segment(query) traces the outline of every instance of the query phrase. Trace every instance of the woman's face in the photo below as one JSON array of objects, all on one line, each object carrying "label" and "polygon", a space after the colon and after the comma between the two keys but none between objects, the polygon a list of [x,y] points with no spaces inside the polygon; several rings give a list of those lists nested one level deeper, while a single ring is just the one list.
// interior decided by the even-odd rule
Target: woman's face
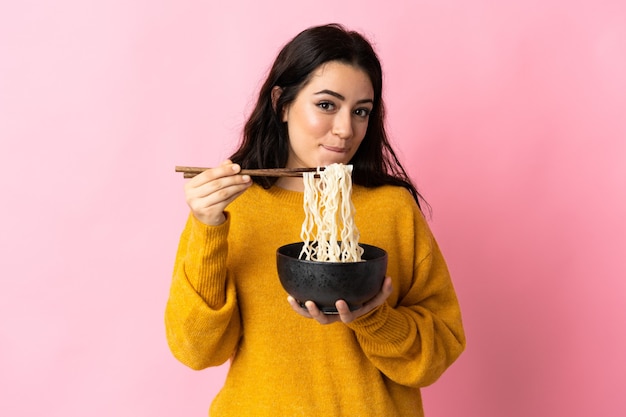
[{"label": "woman's face", "polygon": [[325,166],[334,163],[347,164],[356,152],[366,133],[370,114],[373,108],[374,92],[370,79],[363,70],[347,64],[331,61],[320,66],[313,73],[309,81],[298,94],[293,102],[284,109],[283,120],[287,125],[289,140],[289,154],[286,168]]}]

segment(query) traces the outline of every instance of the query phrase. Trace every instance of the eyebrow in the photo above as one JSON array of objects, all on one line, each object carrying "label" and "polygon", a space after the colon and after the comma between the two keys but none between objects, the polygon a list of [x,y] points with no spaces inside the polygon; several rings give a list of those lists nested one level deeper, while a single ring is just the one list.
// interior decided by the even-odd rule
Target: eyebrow
[{"label": "eyebrow", "polygon": [[[316,95],[323,94],[327,94],[335,97],[343,101],[345,101],[345,97],[342,95],[334,91],[326,89],[313,93]],[[365,99],[359,100],[358,99],[357,104],[370,103],[374,104],[373,103],[373,99]]]}]

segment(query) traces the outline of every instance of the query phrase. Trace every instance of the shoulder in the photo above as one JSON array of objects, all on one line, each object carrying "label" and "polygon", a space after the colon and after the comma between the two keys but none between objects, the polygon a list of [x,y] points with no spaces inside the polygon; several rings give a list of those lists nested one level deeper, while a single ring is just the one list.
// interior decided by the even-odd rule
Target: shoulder
[{"label": "shoulder", "polygon": [[371,188],[360,186],[354,186],[352,198],[354,204],[357,209],[361,207],[368,210],[391,210],[396,213],[400,212],[413,213],[421,213],[419,208],[411,193],[406,188],[399,186],[385,185]]},{"label": "shoulder", "polygon": [[426,219],[409,190],[399,186],[386,185],[381,187],[369,188],[358,186],[353,188],[353,203],[355,207],[355,216],[360,229],[374,225],[378,228],[395,231],[402,234],[413,233],[420,235],[424,238],[430,235],[430,229]]}]

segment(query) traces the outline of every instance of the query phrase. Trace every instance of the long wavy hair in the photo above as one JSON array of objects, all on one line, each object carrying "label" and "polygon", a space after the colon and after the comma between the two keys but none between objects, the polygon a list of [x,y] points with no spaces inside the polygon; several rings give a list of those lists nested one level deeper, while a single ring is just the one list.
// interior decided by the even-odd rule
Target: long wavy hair
[{"label": "long wavy hair", "polygon": [[[382,96],[383,78],[380,61],[371,44],[358,32],[346,30],[341,24],[329,24],[308,28],[300,33],[281,49],[260,91],[257,102],[244,128],[242,141],[230,159],[248,169],[286,167],[289,151],[289,138],[286,124],[282,120],[283,109],[294,101],[301,89],[306,85],[317,68],[331,60],[351,65],[362,70],[368,75],[374,89],[374,101],[365,136],[357,151],[349,163],[353,165],[353,183],[367,187],[375,187],[383,185],[395,185],[404,187],[409,190],[420,208],[422,197],[402,166],[388,139],[385,129],[385,108]],[[266,188],[271,187],[278,179],[273,177],[255,177],[254,181]],[[277,86],[283,90],[274,104],[272,98],[272,89]]]}]

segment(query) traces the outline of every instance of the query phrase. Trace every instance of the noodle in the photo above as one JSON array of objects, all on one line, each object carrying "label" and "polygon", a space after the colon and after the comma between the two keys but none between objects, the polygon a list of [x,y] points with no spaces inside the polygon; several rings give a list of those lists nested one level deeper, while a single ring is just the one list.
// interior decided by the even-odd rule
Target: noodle
[{"label": "noodle", "polygon": [[[304,173],[304,205],[305,218],[302,225],[301,236],[303,245],[299,258],[309,260],[325,262],[360,262],[363,250],[358,244],[359,232],[354,222],[354,214],[355,210],[351,200],[352,186],[351,174],[353,165],[331,164],[322,171],[319,167],[316,172]],[[316,182],[315,175],[319,175],[320,179]]]}]

